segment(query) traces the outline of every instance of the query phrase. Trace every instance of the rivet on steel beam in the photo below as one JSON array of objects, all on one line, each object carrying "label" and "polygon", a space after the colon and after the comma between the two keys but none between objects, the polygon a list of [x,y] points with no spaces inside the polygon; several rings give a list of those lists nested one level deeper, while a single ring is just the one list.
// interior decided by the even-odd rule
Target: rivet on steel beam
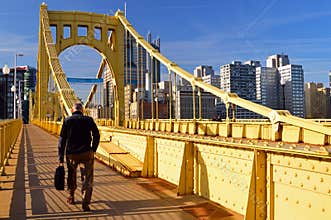
[{"label": "rivet on steel beam", "polygon": [[299,163],[299,167],[302,167],[302,163]]},{"label": "rivet on steel beam", "polygon": [[299,204],[299,200],[298,201],[297,199],[296,204]]},{"label": "rivet on steel beam", "polygon": [[320,182],[324,182],[324,179],[322,178],[321,177]]},{"label": "rivet on steel beam", "polygon": [[290,181],[289,184],[292,184],[292,181]]},{"label": "rivet on steel beam", "polygon": [[313,206],[309,203],[308,207],[311,208]]},{"label": "rivet on steel beam", "polygon": [[290,163],[292,162],[288,161],[288,165],[292,164]]},{"label": "rivet on steel beam", "polygon": [[283,181],[281,180],[283,179],[279,178],[279,182]]},{"label": "rivet on steel beam", "polygon": [[286,196],[285,201],[288,201],[288,197],[287,198]]},{"label": "rivet on steel beam", "polygon": [[307,177],[307,180],[311,179],[310,178],[309,174]]},{"label": "rivet on steel beam", "polygon": [[270,145],[266,142],[264,142],[263,145],[264,146],[266,147]]},{"label": "rivet on steel beam", "polygon": [[310,151],[310,146],[308,145],[307,144],[304,148],[305,151]]},{"label": "rivet on steel beam", "polygon": [[312,167],[313,171],[315,168],[314,164]]},{"label": "rivet on steel beam", "polygon": [[296,148],[296,144],[292,144],[289,148],[291,149],[295,149]]},{"label": "rivet on steel beam", "polygon": [[312,188],[315,190],[318,188],[315,186]]},{"label": "rivet on steel beam", "polygon": [[329,172],[329,168],[327,166],[325,170],[327,171],[325,172]]},{"label": "rivet on steel beam", "polygon": [[325,208],[322,208],[322,212],[325,212]]},{"label": "rivet on steel beam", "polygon": [[297,177],[298,175],[296,172],[294,176]]},{"label": "rivet on steel beam", "polygon": [[303,187],[303,183],[301,183],[300,186]]},{"label": "rivet on steel beam", "polygon": [[284,171],[284,175],[287,175],[287,173],[288,172]]},{"label": "rivet on steel beam", "polygon": [[276,196],[276,198],[280,197],[277,195],[279,194],[274,195]]}]

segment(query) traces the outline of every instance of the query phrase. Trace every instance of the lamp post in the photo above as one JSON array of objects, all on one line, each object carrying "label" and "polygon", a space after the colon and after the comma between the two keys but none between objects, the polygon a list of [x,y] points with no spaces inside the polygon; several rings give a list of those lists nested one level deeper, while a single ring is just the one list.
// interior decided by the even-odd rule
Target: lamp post
[{"label": "lamp post", "polygon": [[4,93],[5,91],[4,98],[4,119],[7,119],[8,118],[7,114],[8,110],[7,95],[8,91],[7,86],[8,88],[8,76],[10,72],[10,69],[6,63],[2,69],[2,71],[5,77],[5,89]]},{"label": "lamp post", "polygon": [[14,106],[13,115],[14,117],[12,118],[16,119],[16,82],[17,66],[17,58],[18,56],[22,56],[24,55],[20,53],[16,53],[15,55],[14,64],[14,82],[12,87],[11,90],[13,93],[14,103],[13,101]]}]

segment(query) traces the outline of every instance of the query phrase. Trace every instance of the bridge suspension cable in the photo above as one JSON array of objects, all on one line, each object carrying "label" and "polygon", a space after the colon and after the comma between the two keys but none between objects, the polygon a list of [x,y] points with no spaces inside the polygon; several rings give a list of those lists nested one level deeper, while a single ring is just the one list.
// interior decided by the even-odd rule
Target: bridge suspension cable
[{"label": "bridge suspension cable", "polygon": [[[148,43],[134,28],[129,22],[120,10],[115,15],[120,21],[123,25],[125,29],[135,40],[142,47],[149,53],[152,58],[152,64],[154,63],[154,59],[156,59],[168,68],[168,70],[188,81],[191,85],[193,90],[193,96],[195,96],[194,89],[197,87],[216,96],[221,98],[224,103],[228,106],[230,104],[244,108],[251,111],[268,118],[273,123],[277,123],[282,122],[314,131],[328,135],[331,135],[331,129],[317,123],[313,122],[291,115],[289,111],[283,110],[274,110],[268,107],[260,105],[256,103],[240,98],[237,94],[233,93],[228,93],[218,88],[204,82],[200,79],[195,77],[164,56],[157,50]],[[195,109],[195,104],[193,104],[193,108]],[[193,102],[195,102],[195,98],[193,98]],[[152,108],[152,116],[153,114],[153,106]],[[153,105],[153,98],[152,100],[152,107]],[[195,117],[195,112],[193,116]]]}]

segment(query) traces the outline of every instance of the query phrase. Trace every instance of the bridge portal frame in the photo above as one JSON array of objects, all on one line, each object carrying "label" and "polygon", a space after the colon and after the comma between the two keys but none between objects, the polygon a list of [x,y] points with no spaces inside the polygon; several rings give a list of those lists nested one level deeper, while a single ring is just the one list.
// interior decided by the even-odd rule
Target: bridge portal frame
[{"label": "bridge portal frame", "polygon": [[[115,125],[122,125],[124,118],[124,28],[117,17],[113,16],[90,13],[73,11],[69,12],[57,11],[47,11],[47,4],[41,4],[40,9],[39,48],[38,51],[38,64],[35,114],[39,120],[45,120],[46,116],[46,110],[45,106],[47,102],[45,94],[47,94],[47,87],[50,74],[52,75],[60,96],[61,104],[65,116],[71,115],[71,105],[79,100],[67,81],[58,57],[65,50],[70,47],[77,45],[84,45],[95,49],[102,57],[102,59],[108,66],[114,80],[115,102]],[[70,36],[64,36],[64,27],[69,27]],[[56,27],[55,42],[52,36],[51,27]],[[82,27],[86,30],[86,34],[80,34],[78,29]],[[99,39],[94,35],[97,29],[99,33]],[[99,73],[97,77],[102,77]],[[116,12],[118,14],[123,12]],[[80,54],[73,54],[78,56]]]}]

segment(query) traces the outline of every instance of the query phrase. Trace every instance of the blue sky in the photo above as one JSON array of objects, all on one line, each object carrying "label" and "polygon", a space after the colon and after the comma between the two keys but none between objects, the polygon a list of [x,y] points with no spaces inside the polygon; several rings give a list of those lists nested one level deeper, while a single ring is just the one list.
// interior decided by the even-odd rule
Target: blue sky
[{"label": "blue sky", "polygon": [[[163,54],[192,73],[195,66],[203,64],[212,65],[215,71],[219,73],[219,66],[235,60],[240,60],[244,61],[250,59],[261,60],[264,65],[267,56],[277,53],[284,53],[289,55],[291,63],[302,64],[305,72],[305,81],[328,82],[328,73],[331,68],[331,2],[326,0],[311,1],[307,0],[271,0],[267,1],[257,0],[245,0],[231,1],[219,0],[199,1],[193,0],[177,1],[173,0],[163,1],[142,0],[138,1],[127,0],[128,19],[143,37],[150,30],[154,37],[159,36],[161,40],[161,50]],[[0,11],[0,67],[6,63],[12,66],[15,52],[22,52],[26,55],[19,59],[19,64],[36,66],[38,44],[39,6],[42,1],[36,0],[12,0],[3,2]],[[113,14],[118,8],[123,9],[125,1],[115,0],[89,0],[84,1],[72,0],[48,0],[47,3],[49,10],[77,10],[108,14]],[[94,76],[99,66],[100,56],[91,49],[82,47],[77,49],[78,54],[68,59],[64,59],[66,52],[62,53],[61,58],[64,69],[69,76]]]}]

